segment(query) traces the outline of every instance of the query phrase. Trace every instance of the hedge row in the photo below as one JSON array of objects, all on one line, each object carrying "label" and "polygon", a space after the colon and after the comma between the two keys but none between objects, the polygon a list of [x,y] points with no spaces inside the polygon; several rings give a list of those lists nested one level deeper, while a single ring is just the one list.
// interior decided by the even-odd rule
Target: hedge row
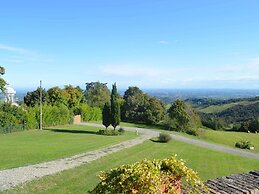
[{"label": "hedge row", "polygon": [[[31,129],[35,129],[39,128],[40,114],[40,106],[31,107],[23,106],[18,107],[7,103],[2,103],[0,106],[0,133],[7,133]],[[44,104],[43,107],[43,127],[47,127],[72,123],[72,120],[74,112],[68,109],[68,107],[64,105],[54,106]],[[100,109],[95,107],[91,107],[86,104],[79,105],[79,112],[82,116],[82,121],[101,120],[102,113]]]}]

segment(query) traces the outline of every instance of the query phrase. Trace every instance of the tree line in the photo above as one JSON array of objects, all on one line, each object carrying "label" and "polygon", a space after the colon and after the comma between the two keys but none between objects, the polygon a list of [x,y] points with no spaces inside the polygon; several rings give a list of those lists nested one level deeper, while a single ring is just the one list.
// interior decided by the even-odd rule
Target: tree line
[{"label": "tree line", "polygon": [[[161,124],[171,130],[187,131],[190,129],[197,129],[200,124],[199,118],[195,111],[188,105],[184,102],[180,100],[176,100],[172,105],[170,109],[166,111],[165,104],[155,97],[152,97],[146,94],[137,87],[129,87],[122,96],[118,93],[116,83],[112,87],[112,91],[109,90],[106,83],[96,82],[86,83],[85,89],[83,89],[78,86],[67,85],[63,88],[55,86],[46,90],[42,88],[38,88],[34,91],[28,92],[24,98],[24,104],[15,108],[10,105],[2,105],[0,108],[0,128],[6,128],[7,124],[16,123],[16,129],[20,125],[27,129],[32,128],[38,128],[39,122],[39,115],[40,93],[42,93],[43,111],[44,112],[43,121],[44,126],[49,126],[61,124],[71,123],[73,115],[81,115],[83,120],[83,121],[98,120],[102,120],[105,127],[112,125],[114,129],[119,125],[121,120],[127,122],[150,124]],[[0,82],[0,88],[3,92],[6,82],[1,77]],[[5,73],[4,68],[0,67],[0,74],[3,75]]]}]

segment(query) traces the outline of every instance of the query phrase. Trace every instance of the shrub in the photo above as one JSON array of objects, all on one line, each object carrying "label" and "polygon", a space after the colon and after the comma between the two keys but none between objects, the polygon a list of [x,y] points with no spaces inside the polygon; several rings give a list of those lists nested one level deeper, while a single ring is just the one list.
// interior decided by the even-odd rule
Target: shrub
[{"label": "shrub", "polygon": [[191,128],[191,129],[186,130],[186,133],[190,135],[197,136],[203,136],[205,133],[205,129],[200,128],[196,129]]},{"label": "shrub", "polygon": [[160,133],[158,138],[159,140],[159,142],[164,143],[166,143],[170,141],[171,140],[171,136],[168,134],[164,133]]},{"label": "shrub", "polygon": [[96,133],[99,135],[113,136],[117,136],[121,134],[116,130],[112,130],[106,129],[102,130],[104,129],[100,130]]},{"label": "shrub", "polygon": [[100,181],[98,185],[90,192],[91,194],[108,193],[139,193],[143,194],[158,193],[176,193],[179,188],[179,183],[182,182],[181,188],[186,189],[188,188],[189,191],[195,193],[200,193],[200,189],[207,190],[203,183],[196,172],[191,169],[186,167],[183,160],[179,160],[174,156],[168,159],[158,160],[143,160],[139,162],[132,164],[127,165],[123,165],[115,169],[113,169],[109,172],[103,172],[99,175]]},{"label": "shrub", "polygon": [[18,123],[18,119],[16,117],[9,113],[5,112],[0,112],[0,132],[3,133],[8,133],[18,130],[19,126]]},{"label": "shrub", "polygon": [[118,131],[120,134],[124,134],[125,133],[125,129],[122,127],[120,127]]},{"label": "shrub", "polygon": [[243,141],[236,142],[235,147],[243,149],[250,149],[251,147],[255,147],[250,143],[252,142],[248,141],[242,140]]}]

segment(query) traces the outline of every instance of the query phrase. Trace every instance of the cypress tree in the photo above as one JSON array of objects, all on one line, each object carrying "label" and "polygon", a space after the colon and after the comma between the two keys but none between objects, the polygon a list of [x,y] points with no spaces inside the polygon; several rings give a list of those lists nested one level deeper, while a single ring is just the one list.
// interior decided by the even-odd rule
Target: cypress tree
[{"label": "cypress tree", "polygon": [[102,123],[106,128],[107,129],[111,123],[111,108],[109,103],[107,101],[104,105],[102,112]]},{"label": "cypress tree", "polygon": [[117,98],[118,96],[116,84],[115,82],[112,87],[111,100],[111,124],[114,128],[115,131],[116,125],[117,127],[120,123],[120,105]]}]

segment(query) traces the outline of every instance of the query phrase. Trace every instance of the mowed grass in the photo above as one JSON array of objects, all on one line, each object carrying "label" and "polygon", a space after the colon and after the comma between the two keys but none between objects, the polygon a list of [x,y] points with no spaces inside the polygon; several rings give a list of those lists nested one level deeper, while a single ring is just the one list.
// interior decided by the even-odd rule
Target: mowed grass
[{"label": "mowed grass", "polygon": [[238,132],[226,131],[222,131],[206,130],[206,133],[200,138],[203,140],[219,144],[223,144],[231,147],[235,147],[235,144],[237,141],[244,140],[250,141],[255,147],[255,150],[251,150],[254,152],[259,153],[259,134],[252,133]]},{"label": "mowed grass", "polygon": [[133,133],[128,132],[123,135],[119,136],[104,136],[95,134],[100,128],[86,126],[80,125],[70,125],[62,127],[48,129],[46,130],[32,130],[7,134],[0,134],[0,151],[1,155],[0,160],[0,169],[12,168],[14,167],[23,166],[56,159],[71,156],[76,154],[98,149],[104,147],[124,141],[135,137],[136,135]]},{"label": "mowed grass", "polygon": [[22,187],[11,190],[5,193],[78,193],[76,194],[85,193],[93,188],[98,182],[97,174],[101,171],[106,171],[123,164],[126,164],[135,162],[145,158],[152,159],[156,158],[160,159],[169,157],[177,153],[179,158],[185,159],[187,167],[193,168],[196,172],[197,170],[204,181],[205,180],[223,176],[235,173],[247,172],[251,170],[259,169],[259,160],[251,159],[214,151],[204,148],[172,140],[170,143],[159,143],[148,141],[140,145],[135,146],[110,155],[97,160],[93,162],[74,169],[68,170],[55,175],[45,177],[22,186]]},{"label": "mowed grass", "polygon": [[[247,151],[256,152],[254,153],[259,153],[259,133],[255,134],[256,133],[235,132],[231,131],[217,131],[208,129],[204,129],[204,132],[200,137],[189,135],[188,134],[179,132],[166,130],[161,126],[157,125],[153,125],[139,124],[131,123],[121,122],[121,126],[129,127],[146,128],[155,130],[164,133],[170,133],[179,135],[195,139],[203,140],[208,142],[225,145],[230,147],[235,148],[235,147],[235,143],[242,140],[250,141],[255,147],[255,150],[245,150]],[[236,148],[236,149],[240,149],[238,148]]]}]

